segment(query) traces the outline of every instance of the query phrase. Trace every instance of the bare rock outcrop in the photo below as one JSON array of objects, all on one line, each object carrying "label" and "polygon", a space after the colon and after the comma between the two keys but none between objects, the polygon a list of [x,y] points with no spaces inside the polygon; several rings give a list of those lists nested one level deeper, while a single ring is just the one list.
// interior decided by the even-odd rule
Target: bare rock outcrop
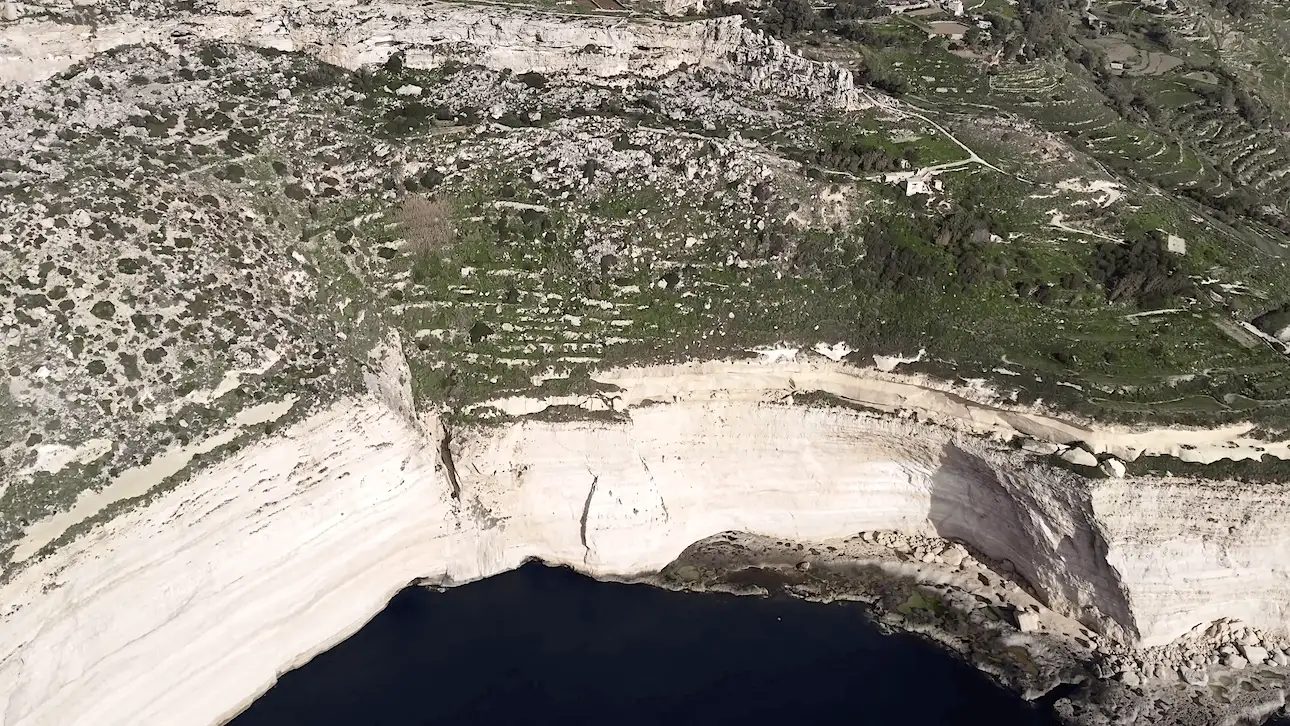
[{"label": "bare rock outcrop", "polygon": [[[953,417],[921,422],[841,406],[796,406],[760,386],[770,364],[722,375],[723,395],[698,388],[698,396],[626,407],[614,420],[516,420],[454,431],[452,482],[440,462],[439,428],[419,425],[403,414],[398,356],[375,357],[374,395],[336,403],[194,475],[189,481],[83,534],[43,560],[27,562],[0,587],[0,705],[12,725],[210,724],[238,710],[284,671],[353,632],[396,591],[414,580],[449,585],[489,576],[537,558],[602,577],[627,578],[662,571],[693,543],[723,532],[748,532],[785,543],[848,541],[889,550],[892,571],[983,588],[995,616],[1012,611],[1013,631],[1057,660],[1027,692],[1037,697],[1054,683],[1090,671],[1099,681],[1088,697],[1064,705],[1072,723],[1108,723],[1117,712],[1164,713],[1170,723],[1203,723],[1183,714],[1252,713],[1284,702],[1287,581],[1277,544],[1290,518],[1283,491],[1243,492],[1235,484],[1140,478],[1090,480],[960,430]],[[784,565],[795,573],[828,573],[829,563],[790,552]],[[167,664],[142,680],[129,665],[160,653]],[[1245,523],[1223,532],[1196,519]],[[666,367],[656,372],[672,386],[683,379]],[[892,624],[913,623],[897,611]]]},{"label": "bare rock outcrop", "polygon": [[520,72],[563,73],[578,77],[624,82],[630,77],[658,77],[686,67],[701,67],[742,77],[745,81],[786,96],[852,107],[868,102],[855,87],[850,73],[839,66],[807,60],[776,39],[746,28],[738,17],[682,22],[651,21],[589,16],[563,16],[519,10],[504,11],[451,4],[420,4],[386,1],[357,6],[304,0],[278,0],[270,3],[223,2],[216,12],[172,15],[155,21],[124,17],[92,27],[45,20],[28,20],[0,27],[0,84],[43,79],[95,54],[125,44],[152,44],[177,52],[189,43],[216,40],[305,53],[348,70],[381,63],[402,52],[409,67],[429,68],[452,62]]}]

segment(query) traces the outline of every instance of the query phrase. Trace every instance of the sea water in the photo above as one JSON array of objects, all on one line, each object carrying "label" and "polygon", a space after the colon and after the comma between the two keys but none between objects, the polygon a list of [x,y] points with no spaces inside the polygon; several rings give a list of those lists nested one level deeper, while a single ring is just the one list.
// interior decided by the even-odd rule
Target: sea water
[{"label": "sea water", "polygon": [[914,636],[881,634],[856,605],[812,603],[793,599],[671,592],[641,585],[596,582],[566,569],[529,564],[518,570],[441,592],[420,588],[407,588],[357,634],[289,674],[231,723],[235,726],[386,726],[528,724],[624,726],[638,724],[828,724],[832,726],[1015,726],[1057,723],[1050,715],[1002,688],[964,662]]}]

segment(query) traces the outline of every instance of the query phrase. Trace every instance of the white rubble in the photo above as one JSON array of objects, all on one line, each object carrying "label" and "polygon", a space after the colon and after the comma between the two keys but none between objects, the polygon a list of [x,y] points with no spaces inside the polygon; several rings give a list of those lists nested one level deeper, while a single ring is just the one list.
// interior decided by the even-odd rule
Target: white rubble
[{"label": "white rubble", "polygon": [[927,351],[921,350],[913,356],[887,355],[874,354],[873,358],[876,366],[881,372],[892,372],[902,364],[920,362]]},{"label": "white rubble", "polygon": [[1251,665],[1258,665],[1263,663],[1268,657],[1268,653],[1266,649],[1255,645],[1242,645],[1238,647],[1241,654]]},{"label": "white rubble", "polygon": [[1062,460],[1072,464],[1089,467],[1096,467],[1098,463],[1097,457],[1085,449],[1078,447],[1072,447],[1061,454]]},{"label": "white rubble", "polygon": [[1125,476],[1127,469],[1124,463],[1112,457],[1107,459],[1100,464],[1100,470],[1109,477],[1118,478]]},{"label": "white rubble", "polygon": [[834,361],[842,361],[854,350],[844,342],[840,341],[832,344],[821,342],[816,344],[814,350],[821,355]]},{"label": "white rubble", "polygon": [[1062,450],[1062,445],[1056,443],[1045,441],[1038,441],[1028,438],[1024,438],[1020,445],[1022,450],[1044,456],[1054,454]]},{"label": "white rubble", "polygon": [[1019,613],[1017,618],[1019,630],[1024,633],[1030,633],[1039,630],[1041,620],[1039,614],[1035,612],[1025,611]]}]

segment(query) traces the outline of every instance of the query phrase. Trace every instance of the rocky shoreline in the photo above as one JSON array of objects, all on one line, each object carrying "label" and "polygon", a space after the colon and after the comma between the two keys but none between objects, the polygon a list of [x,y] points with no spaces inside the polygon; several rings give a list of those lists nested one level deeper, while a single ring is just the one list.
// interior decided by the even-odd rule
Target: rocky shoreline
[{"label": "rocky shoreline", "polygon": [[1137,650],[1058,617],[1036,599],[1023,579],[998,574],[1012,569],[1008,563],[986,564],[960,543],[883,531],[861,533],[845,540],[810,545],[734,532],[698,541],[658,574],[636,579],[663,588],[696,592],[715,591],[754,596],[783,595],[821,602],[847,601],[863,603],[875,622],[884,629],[918,634],[949,650],[1026,699],[1053,711],[1063,723],[1080,726],[1149,723],[1201,726],[1262,722],[1286,706],[1287,656],[1290,642],[1235,623],[1216,623],[1200,633],[1164,647]]}]

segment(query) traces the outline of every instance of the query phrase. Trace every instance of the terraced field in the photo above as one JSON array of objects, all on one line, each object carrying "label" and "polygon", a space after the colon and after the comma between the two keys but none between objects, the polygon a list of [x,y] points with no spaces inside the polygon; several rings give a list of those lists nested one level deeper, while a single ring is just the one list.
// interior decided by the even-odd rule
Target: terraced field
[{"label": "terraced field", "polygon": [[[352,74],[298,55],[208,43],[178,57],[144,46],[107,53],[33,90],[4,92],[13,134],[0,139],[1,291],[0,332],[12,385],[0,390],[3,463],[37,486],[0,487],[0,542],[12,541],[28,522],[143,466],[162,448],[186,448],[221,426],[243,431],[238,411],[292,396],[281,417],[252,424],[272,427],[361,385],[371,351],[394,330],[409,362],[417,404],[476,419],[501,415],[478,404],[521,389],[603,395],[586,375],[594,368],[632,362],[749,355],[775,345],[816,348],[866,366],[877,355],[923,355],[907,369],[993,385],[1006,395],[1107,418],[1205,422],[1251,418],[1272,429],[1288,425],[1284,307],[1290,299],[1284,228],[1290,217],[1290,152],[1283,123],[1235,80],[1195,60],[1213,35],[1187,35],[1184,66],[1142,65],[1108,77],[1065,55],[1006,57],[1002,48],[950,46],[901,19],[876,19],[866,43],[823,29],[792,35],[788,46],[855,70],[858,90],[841,71],[824,73],[847,106],[790,94],[742,75],[697,66],[627,83],[446,62],[414,70],[397,61]],[[996,3],[996,21],[1027,17]],[[777,60],[805,61],[770,45]]]}]

